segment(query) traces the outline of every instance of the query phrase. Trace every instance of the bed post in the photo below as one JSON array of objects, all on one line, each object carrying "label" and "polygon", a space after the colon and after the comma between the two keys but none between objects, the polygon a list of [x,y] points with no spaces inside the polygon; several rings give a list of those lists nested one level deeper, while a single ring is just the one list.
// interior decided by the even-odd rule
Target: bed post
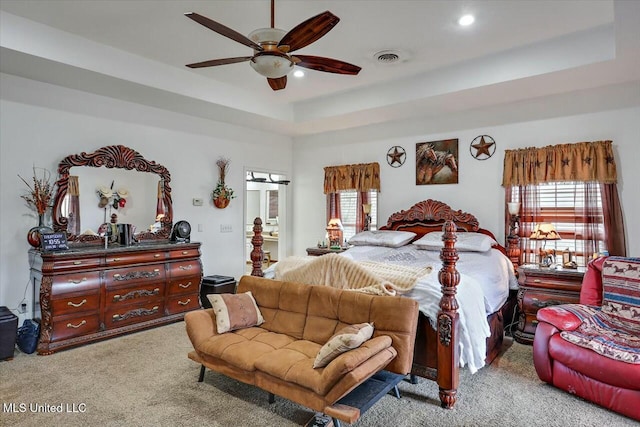
[{"label": "bed post", "polygon": [[254,220],[253,232],[254,234],[251,240],[253,248],[250,255],[252,263],[252,270],[251,275],[256,276],[263,277],[262,264],[264,259],[264,255],[262,247],[263,243],[262,230],[262,221],[260,217],[256,217]]},{"label": "bed post", "polygon": [[457,286],[461,278],[456,268],[456,263],[459,258],[457,251],[454,246],[457,238],[455,233],[457,228],[453,221],[446,221],[443,228],[444,232],[443,236],[444,246],[441,251],[440,259],[444,262],[438,277],[441,285],[442,297],[439,304],[440,308],[437,319],[438,336],[437,349],[438,366],[437,371],[437,382],[439,386],[439,395],[442,407],[449,409],[453,407],[456,401],[457,390],[459,383],[459,324],[458,303],[456,299]]}]

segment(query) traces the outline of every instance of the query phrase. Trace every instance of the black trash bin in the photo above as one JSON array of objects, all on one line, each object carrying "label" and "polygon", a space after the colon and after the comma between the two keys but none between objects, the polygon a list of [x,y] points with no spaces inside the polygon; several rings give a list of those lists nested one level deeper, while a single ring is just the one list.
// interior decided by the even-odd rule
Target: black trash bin
[{"label": "black trash bin", "polygon": [[229,276],[211,275],[203,278],[200,290],[200,301],[203,308],[212,308],[211,304],[207,297],[208,293],[209,294],[235,293],[236,289],[236,282],[234,278]]},{"label": "black trash bin", "polygon": [[17,335],[18,321],[18,317],[14,314],[5,306],[0,306],[0,360],[12,359],[14,356],[15,347]]}]

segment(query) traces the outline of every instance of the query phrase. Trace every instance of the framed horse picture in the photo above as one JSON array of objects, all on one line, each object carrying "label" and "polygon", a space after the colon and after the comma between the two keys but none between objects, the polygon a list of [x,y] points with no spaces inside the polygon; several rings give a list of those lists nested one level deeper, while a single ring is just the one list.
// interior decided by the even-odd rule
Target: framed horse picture
[{"label": "framed horse picture", "polygon": [[421,142],[416,144],[416,185],[441,184],[458,184],[458,139],[449,139],[445,140],[428,142]]}]

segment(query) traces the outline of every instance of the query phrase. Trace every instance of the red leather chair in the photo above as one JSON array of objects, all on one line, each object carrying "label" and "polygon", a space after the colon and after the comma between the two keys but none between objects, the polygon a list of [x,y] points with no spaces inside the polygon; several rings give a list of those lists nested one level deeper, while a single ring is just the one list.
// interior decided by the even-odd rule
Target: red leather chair
[{"label": "red leather chair", "polygon": [[[640,327],[640,308],[637,304],[640,299],[640,277],[637,269],[640,264],[639,258],[602,257],[589,262],[583,281],[579,304],[560,305],[541,309],[537,314],[538,323],[533,344],[534,366],[540,379],[558,388],[636,420],[640,420]],[[615,305],[609,284],[613,280],[623,284],[626,293],[630,293],[631,305]],[[610,320],[617,326],[620,319],[625,328],[618,330],[616,326],[600,335],[592,331],[611,326]],[[603,276],[607,287],[603,297]],[[617,317],[618,309],[624,310],[623,316]],[[630,270],[624,266],[627,260]],[[599,319],[606,320],[596,324]],[[587,335],[582,335],[585,330]]]}]

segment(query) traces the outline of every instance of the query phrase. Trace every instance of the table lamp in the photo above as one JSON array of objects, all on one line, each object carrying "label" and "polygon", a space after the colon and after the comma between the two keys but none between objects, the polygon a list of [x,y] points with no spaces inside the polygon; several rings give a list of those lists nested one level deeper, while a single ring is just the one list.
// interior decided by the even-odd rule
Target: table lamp
[{"label": "table lamp", "polygon": [[339,218],[331,218],[326,228],[327,233],[329,242],[329,247],[332,249],[338,249],[342,247],[343,238],[344,232],[343,226]]},{"label": "table lamp", "polygon": [[543,241],[543,245],[539,252],[539,267],[549,268],[554,263],[555,249],[545,250],[546,241],[551,240],[560,240],[561,238],[557,231],[555,229],[554,225],[550,223],[542,223],[537,225],[530,237],[531,240]]},{"label": "table lamp", "polygon": [[371,208],[371,204],[363,204],[362,206],[363,212],[365,215],[363,229],[363,231],[367,231],[370,229],[371,219],[371,214],[370,216]]}]

